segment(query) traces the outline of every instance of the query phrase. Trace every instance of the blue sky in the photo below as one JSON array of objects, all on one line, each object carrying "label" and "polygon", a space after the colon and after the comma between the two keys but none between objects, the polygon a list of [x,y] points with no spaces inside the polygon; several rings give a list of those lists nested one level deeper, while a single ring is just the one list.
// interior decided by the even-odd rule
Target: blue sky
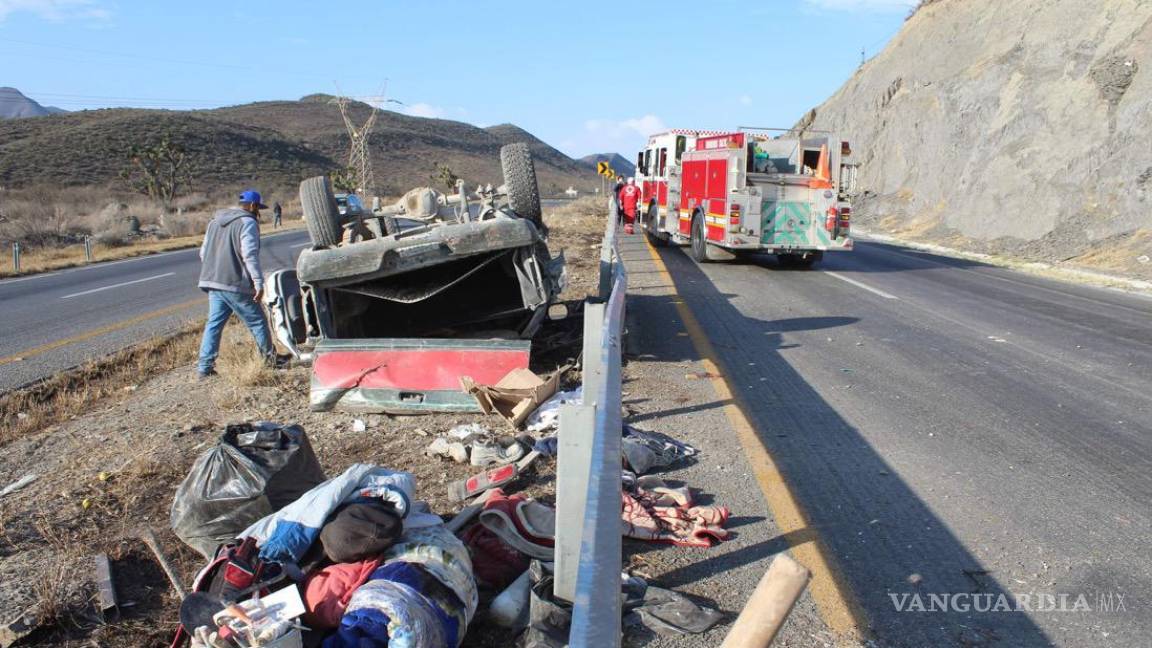
[{"label": "blue sky", "polygon": [[914,0],[719,0],[649,3],[426,1],[332,1],[327,3],[272,0],[179,2],[131,0],[0,0],[0,86],[14,86],[43,104],[75,109],[115,106],[201,108],[272,99],[295,99],[315,91],[367,97],[379,96],[387,79],[387,95],[407,105],[390,107],[413,114],[461,120],[483,126],[512,121],[571,155],[617,150],[630,158],[648,132],[665,127],[721,129],[741,126],[787,127],[837,89],[859,64],[861,47],[872,57],[896,33]]}]

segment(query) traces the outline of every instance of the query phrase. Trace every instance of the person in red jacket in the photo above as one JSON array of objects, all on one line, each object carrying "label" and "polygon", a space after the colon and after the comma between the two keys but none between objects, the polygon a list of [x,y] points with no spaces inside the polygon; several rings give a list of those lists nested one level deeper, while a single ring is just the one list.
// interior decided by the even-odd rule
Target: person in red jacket
[{"label": "person in red jacket", "polygon": [[625,224],[624,228],[626,233],[630,234],[634,234],[634,224],[636,220],[637,208],[641,198],[641,191],[635,184],[634,178],[629,177],[626,185],[619,192],[620,207],[623,211]]}]

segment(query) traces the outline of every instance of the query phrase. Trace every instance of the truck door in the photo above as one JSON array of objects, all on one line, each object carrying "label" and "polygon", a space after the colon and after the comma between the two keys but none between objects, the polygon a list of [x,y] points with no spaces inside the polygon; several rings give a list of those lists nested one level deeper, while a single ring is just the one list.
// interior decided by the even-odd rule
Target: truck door
[{"label": "truck door", "polygon": [[788,183],[775,186],[775,192],[766,186],[761,208],[763,228],[762,233],[762,244],[780,247],[806,247],[810,245],[813,222],[813,206],[811,202],[811,192],[807,187]]}]

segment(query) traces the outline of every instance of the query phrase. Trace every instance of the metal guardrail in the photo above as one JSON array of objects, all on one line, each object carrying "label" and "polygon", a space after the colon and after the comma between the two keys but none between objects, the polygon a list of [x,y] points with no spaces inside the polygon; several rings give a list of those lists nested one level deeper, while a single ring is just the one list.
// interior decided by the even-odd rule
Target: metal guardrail
[{"label": "metal guardrail", "polygon": [[601,252],[598,299],[589,299],[584,308],[583,370],[583,403],[562,405],[558,443],[556,552],[554,595],[573,604],[569,646],[573,648],[618,648],[621,644],[621,607],[620,592],[622,561],[621,481],[621,380],[622,344],[627,278],[617,245],[618,226],[615,203],[611,200]]}]

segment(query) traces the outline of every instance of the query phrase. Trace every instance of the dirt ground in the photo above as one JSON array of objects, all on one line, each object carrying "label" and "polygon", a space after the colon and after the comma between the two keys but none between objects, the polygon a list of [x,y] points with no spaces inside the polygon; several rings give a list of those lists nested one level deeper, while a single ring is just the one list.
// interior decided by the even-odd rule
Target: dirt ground
[{"label": "dirt ground", "polygon": [[[419,498],[427,501],[433,512],[450,518],[460,507],[447,498],[447,484],[477,472],[473,467],[425,457],[422,451],[435,436],[458,424],[479,421],[500,432],[502,420],[468,413],[401,417],[309,412],[307,405],[308,368],[300,367],[274,372],[257,366],[246,330],[228,328],[216,380],[198,382],[192,364],[154,375],[147,375],[82,414],[18,437],[0,448],[0,489],[30,473],[39,477],[27,487],[0,498],[0,621],[6,624],[23,615],[36,619],[37,629],[18,644],[34,646],[166,646],[178,624],[178,600],[137,532],[151,528],[188,584],[204,559],[180,542],[169,529],[169,510],[174,492],[197,457],[216,442],[228,423],[264,420],[302,425],[328,476],[337,475],[352,463],[366,462],[409,471],[416,475]],[[572,311],[567,319],[548,323],[534,342],[533,369],[541,373],[577,361],[582,326],[579,305],[596,283],[604,214],[598,203],[583,201],[548,214],[552,252],[565,251],[570,281],[563,297]],[[120,619],[104,622],[96,611],[92,556],[102,552],[109,556],[122,610]],[[521,479],[515,489],[551,503],[554,490],[554,464],[539,461],[535,470]],[[475,622],[464,645],[472,646],[504,645],[508,638]],[[566,385],[578,382],[578,371],[565,376]],[[356,418],[366,423],[363,433],[352,429]],[[7,644],[0,629],[0,645]]]}]

